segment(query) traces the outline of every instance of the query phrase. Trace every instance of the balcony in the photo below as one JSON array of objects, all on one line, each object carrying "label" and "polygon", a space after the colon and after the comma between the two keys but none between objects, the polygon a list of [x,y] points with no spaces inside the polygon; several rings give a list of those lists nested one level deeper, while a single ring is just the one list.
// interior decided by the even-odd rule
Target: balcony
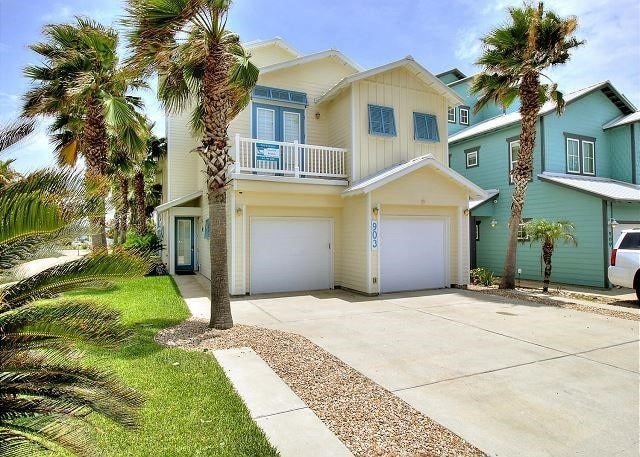
[{"label": "balcony", "polygon": [[234,152],[235,166],[234,173],[239,174],[244,173],[273,176],[282,176],[300,178],[343,179],[347,178],[345,163],[346,149],[305,144],[270,141],[242,138],[238,134],[235,139],[235,147]]}]

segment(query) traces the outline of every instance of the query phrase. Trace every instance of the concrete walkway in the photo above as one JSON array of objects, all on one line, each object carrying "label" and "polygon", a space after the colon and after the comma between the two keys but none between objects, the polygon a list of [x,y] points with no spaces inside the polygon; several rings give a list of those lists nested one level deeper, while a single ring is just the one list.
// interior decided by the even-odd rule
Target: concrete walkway
[{"label": "concrete walkway", "polygon": [[[640,418],[640,354],[638,322],[458,290],[442,290],[368,297],[342,291],[330,291],[251,297],[233,300],[232,309],[236,323],[274,328],[301,334],[481,449],[491,455],[549,456],[568,455],[595,456],[610,455],[635,457],[639,454]],[[208,317],[206,282],[198,283],[197,277],[177,277],[179,288],[190,292],[187,301],[195,314]]]},{"label": "concrete walkway", "polygon": [[214,355],[248,408],[252,417],[265,433],[271,443],[280,453],[281,457],[348,457],[353,455],[346,447],[307,406],[251,348],[238,348],[214,351]]}]

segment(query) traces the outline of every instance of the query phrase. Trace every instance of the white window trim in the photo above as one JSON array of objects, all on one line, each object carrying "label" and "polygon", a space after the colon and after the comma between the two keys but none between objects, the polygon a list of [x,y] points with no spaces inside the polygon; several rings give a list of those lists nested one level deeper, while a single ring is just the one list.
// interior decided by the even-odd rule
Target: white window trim
[{"label": "white window trim", "polygon": [[[477,150],[472,150],[467,152],[466,155],[466,168],[470,168],[477,167],[478,165],[478,150],[476,149]],[[471,165],[469,160],[471,156],[475,158],[475,162]]]},{"label": "white window trim", "polygon": [[[258,123],[259,116],[259,112],[262,111],[268,111],[272,113],[273,124],[272,127],[272,140],[267,139],[263,139],[263,140],[268,141],[275,141],[276,135],[276,111],[272,109],[263,108],[261,107],[257,107],[256,110],[256,123]],[[258,129],[259,125],[260,124],[256,125],[256,137],[260,136],[259,135],[259,131]],[[258,138],[256,139],[260,139],[262,138]]]},{"label": "white window trim", "polygon": [[514,161],[513,156],[513,148],[512,146],[517,143],[519,146],[520,144],[520,140],[518,139],[519,140],[514,140],[509,142],[509,182],[513,184],[513,180],[511,174],[514,168],[514,164],[518,162],[516,161],[518,160]]},{"label": "white window trim", "polygon": [[[596,155],[595,148],[595,142],[587,140],[582,140],[580,147],[581,147],[580,162],[581,170],[582,174],[586,175],[595,176],[595,153]],[[585,158],[584,151],[584,144],[586,143],[591,144],[592,148],[593,155],[592,160],[592,168],[593,172],[588,172],[584,171],[584,162]]]},{"label": "white window trim", "polygon": [[[581,156],[580,151],[580,139],[567,137],[566,140],[566,168],[568,174],[581,174],[582,170]],[[569,165],[570,164],[569,157],[569,142],[576,142],[577,146],[578,160],[577,159],[578,165],[578,170],[570,170]]]},{"label": "white window trim", "polygon": [[[469,125],[469,109],[467,108],[461,108],[463,107],[459,108],[460,113],[459,116],[460,124],[463,125]],[[466,121],[463,121],[463,112],[467,113],[466,114]]]},{"label": "white window trim", "polygon": [[532,219],[530,218],[524,218],[521,220],[523,221],[518,224],[518,229],[517,240],[520,241],[530,241],[530,236],[526,235],[524,236],[520,236],[521,230],[523,230],[526,223],[530,221]]},{"label": "white window trim", "polygon": [[[448,109],[447,119],[448,123],[452,123],[455,124],[457,120],[456,113],[456,107],[453,107]],[[453,119],[450,118],[450,115],[452,111],[453,113]]]},{"label": "white window trim", "polygon": [[296,141],[300,142],[302,138],[302,122],[300,113],[298,113],[290,111],[283,111],[282,113],[283,117],[282,122],[283,122],[282,127],[283,125],[283,141],[287,142],[286,141],[287,133],[286,125],[287,127],[286,119],[286,115],[292,115],[297,116],[298,120],[298,133],[297,131],[298,140]]}]

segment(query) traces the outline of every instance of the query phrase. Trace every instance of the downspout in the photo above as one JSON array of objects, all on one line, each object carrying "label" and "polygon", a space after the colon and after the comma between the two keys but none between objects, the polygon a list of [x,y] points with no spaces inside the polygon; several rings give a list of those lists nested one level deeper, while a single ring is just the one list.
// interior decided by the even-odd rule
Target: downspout
[{"label": "downspout", "polygon": [[631,123],[630,127],[631,143],[631,181],[633,184],[637,184],[636,162],[637,158],[636,154],[635,131],[635,124]]},{"label": "downspout", "polygon": [[544,120],[544,116],[540,116],[539,120],[540,122],[540,137],[541,141],[540,141],[541,163],[541,173],[544,173],[546,169],[545,158],[545,133]]},{"label": "downspout", "polygon": [[602,200],[602,218],[603,240],[602,244],[603,248],[603,283],[605,288],[609,288],[610,286],[608,278],[609,252],[609,227],[607,215],[608,212],[607,209],[608,204],[607,200]]}]

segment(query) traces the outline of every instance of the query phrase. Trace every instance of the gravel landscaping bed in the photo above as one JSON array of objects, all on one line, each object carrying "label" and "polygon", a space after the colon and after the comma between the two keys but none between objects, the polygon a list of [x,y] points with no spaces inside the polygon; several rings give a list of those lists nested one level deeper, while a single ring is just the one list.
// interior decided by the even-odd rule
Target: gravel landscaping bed
[{"label": "gravel landscaping bed", "polygon": [[210,330],[205,321],[191,319],[178,326],[159,333],[156,338],[162,344],[194,350],[206,351],[239,347],[250,347],[263,358],[266,362],[339,438],[356,456],[477,456],[484,454],[455,434],[416,410],[396,396],[305,338],[295,334],[255,327],[238,325],[227,331]]},{"label": "gravel landscaping bed", "polygon": [[[565,300],[571,300],[570,296],[564,297],[564,299],[554,298],[554,295],[545,295],[541,292],[537,290],[527,289],[506,290],[495,287],[488,287],[473,285],[469,285],[468,290],[492,295],[496,295],[505,297],[530,301],[549,306],[570,309],[597,314],[605,316],[615,317],[629,320],[640,321],[640,313],[622,310],[613,308],[616,302],[612,300],[606,304],[612,307],[594,306]],[[620,307],[630,307],[626,302]]]}]

